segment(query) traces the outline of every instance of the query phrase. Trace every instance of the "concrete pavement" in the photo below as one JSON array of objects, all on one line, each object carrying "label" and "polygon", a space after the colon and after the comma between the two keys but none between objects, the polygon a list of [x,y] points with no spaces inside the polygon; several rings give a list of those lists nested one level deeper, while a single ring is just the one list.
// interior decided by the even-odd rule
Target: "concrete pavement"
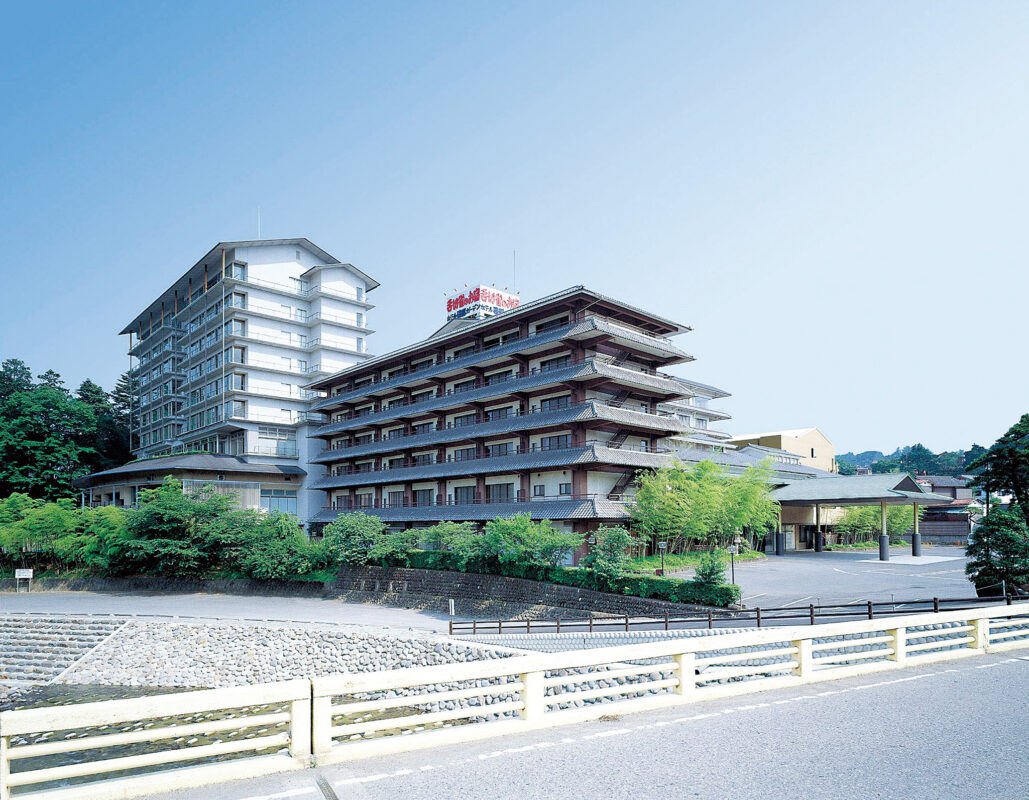
[{"label": "concrete pavement", "polygon": [[447,618],[436,614],[375,604],[353,603],[329,599],[271,596],[249,596],[203,593],[185,594],[68,592],[40,592],[22,593],[0,592],[0,614],[16,612],[93,614],[136,614],[142,616],[175,616],[209,618],[221,620],[260,620],[331,623],[360,626],[366,629],[390,629],[447,632]]},{"label": "concrete pavement", "polygon": [[[800,551],[781,556],[770,555],[764,559],[736,563],[736,581],[741,587],[746,606],[774,607],[796,605],[845,603],[857,600],[887,601],[953,597],[958,598],[975,597],[975,589],[964,574],[965,560],[963,548],[927,547],[922,550],[931,560],[915,563],[908,559],[880,562],[868,551],[835,551],[819,553]],[[890,558],[910,555],[910,548],[892,548]]]},{"label": "concrete pavement", "polygon": [[931,800],[971,800],[1024,796],[1029,774],[1025,745],[1025,721],[1029,715],[1029,656],[1021,649],[1010,654],[978,657],[875,675],[702,703],[685,707],[368,760],[198,790],[161,795],[151,800],[320,800],[337,797],[352,800],[451,798],[471,800],[603,798],[723,800],[727,798],[850,800],[903,797]]}]

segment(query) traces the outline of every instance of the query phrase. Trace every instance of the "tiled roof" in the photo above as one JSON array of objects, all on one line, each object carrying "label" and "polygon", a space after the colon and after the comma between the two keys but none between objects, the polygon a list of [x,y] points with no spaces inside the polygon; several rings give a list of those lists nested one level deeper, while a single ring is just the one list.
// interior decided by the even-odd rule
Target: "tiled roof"
[{"label": "tiled roof", "polygon": [[[489,521],[495,518],[527,513],[535,520],[560,520],[587,519],[624,520],[629,518],[629,510],[625,504],[600,498],[577,499],[527,502],[494,503],[359,509],[365,513],[377,516],[387,522]],[[330,522],[343,512],[326,509],[316,514],[312,522]]]},{"label": "tiled roof", "polygon": [[195,453],[166,456],[140,460],[89,475],[77,480],[75,485],[84,487],[100,485],[109,480],[135,475],[150,474],[165,476],[177,472],[201,472],[301,476],[307,473],[298,466],[248,462],[237,456],[217,454]]},{"label": "tiled roof", "polygon": [[951,502],[951,498],[926,492],[906,474],[878,474],[874,475],[837,476],[798,481],[772,491],[771,498],[782,503],[812,503],[817,502],[855,504],[863,503],[876,504],[884,500],[889,503],[914,502],[925,505]]}]

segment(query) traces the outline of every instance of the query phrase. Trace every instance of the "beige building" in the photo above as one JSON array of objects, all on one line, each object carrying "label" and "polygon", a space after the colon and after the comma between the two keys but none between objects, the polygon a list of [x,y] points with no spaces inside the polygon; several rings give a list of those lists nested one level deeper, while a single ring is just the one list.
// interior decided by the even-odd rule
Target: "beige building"
[{"label": "beige building", "polygon": [[755,445],[783,450],[797,455],[803,465],[834,473],[838,472],[833,445],[817,427],[802,428],[768,432],[732,437],[729,442],[740,447],[747,445]]}]

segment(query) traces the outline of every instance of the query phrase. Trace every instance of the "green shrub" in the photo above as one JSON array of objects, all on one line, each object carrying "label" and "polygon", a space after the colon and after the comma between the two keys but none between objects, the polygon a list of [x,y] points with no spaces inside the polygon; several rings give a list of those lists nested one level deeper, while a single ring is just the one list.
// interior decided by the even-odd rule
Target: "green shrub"
[{"label": "green shrub", "polygon": [[701,555],[700,560],[695,570],[694,581],[699,584],[711,586],[724,584],[725,578],[725,557],[722,550],[712,550]]},{"label": "green shrub", "polygon": [[594,574],[598,584],[607,588],[611,587],[621,574],[627,571],[630,561],[630,549],[632,538],[628,531],[621,527],[600,526],[595,534],[596,542],[581,561],[580,566]]},{"label": "green shrub", "polygon": [[323,537],[323,545],[333,563],[344,565],[362,565],[368,563],[375,548],[382,546],[386,528],[385,524],[379,517],[361,512],[342,513],[324,528]]},{"label": "green shrub", "polygon": [[1009,592],[1015,587],[1029,584],[1029,529],[1020,510],[1015,506],[1010,509],[993,509],[977,526],[966,547],[966,555],[969,560],[966,566],[966,573],[978,589],[995,588],[999,594],[1001,582],[1006,582]]}]

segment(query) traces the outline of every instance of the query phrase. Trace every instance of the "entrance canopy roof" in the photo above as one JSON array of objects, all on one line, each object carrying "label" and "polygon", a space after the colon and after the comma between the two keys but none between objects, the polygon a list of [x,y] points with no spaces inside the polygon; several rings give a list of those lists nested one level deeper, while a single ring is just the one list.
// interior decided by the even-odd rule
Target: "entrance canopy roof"
[{"label": "entrance canopy roof", "polygon": [[950,503],[952,498],[926,491],[907,474],[880,474],[873,475],[826,477],[799,480],[772,491],[769,497],[784,506],[841,505],[879,505],[883,503],[891,505],[938,505]]}]

